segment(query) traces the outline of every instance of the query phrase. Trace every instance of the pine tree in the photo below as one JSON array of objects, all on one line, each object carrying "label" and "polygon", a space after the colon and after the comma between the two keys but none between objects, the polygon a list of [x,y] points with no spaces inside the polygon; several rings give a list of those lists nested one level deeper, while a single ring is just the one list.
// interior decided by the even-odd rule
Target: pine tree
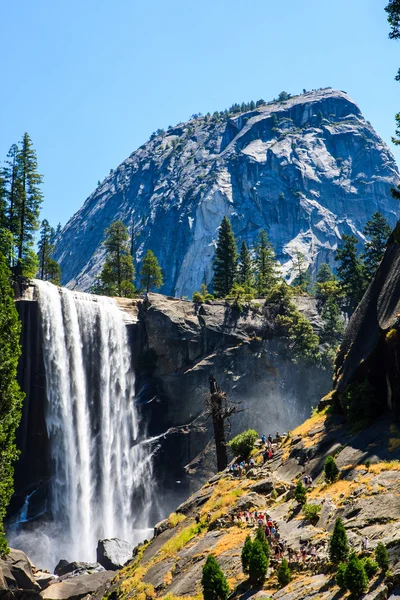
[{"label": "pine tree", "polygon": [[368,283],[371,281],[383,257],[387,244],[388,239],[391,232],[391,228],[388,222],[380,212],[376,212],[366,224],[363,233],[368,239],[365,245],[365,249],[364,253],[361,257],[364,263],[364,269]]},{"label": "pine tree", "polygon": [[328,263],[321,263],[316,276],[316,282],[320,284],[327,283],[325,282],[337,280],[331,269]]},{"label": "pine tree", "polygon": [[253,273],[251,256],[248,248],[246,243],[243,240],[241,247],[239,258],[238,277],[238,283],[244,287],[252,288],[254,280]]},{"label": "pine tree", "polygon": [[236,243],[230,221],[225,215],[220,226],[214,261],[214,296],[222,298],[226,297],[230,292],[236,277],[238,257]]},{"label": "pine tree", "polygon": [[[7,155],[6,164],[2,172],[3,173],[6,195],[7,206],[6,209],[6,218],[7,228],[11,235],[13,240],[15,240],[19,230],[19,222],[16,209],[17,199],[21,192],[21,184],[20,175],[18,169],[18,154],[19,152],[17,144],[13,144],[10,149]],[[14,250],[13,246],[10,250],[10,256],[7,256],[10,267],[14,265]]]},{"label": "pine tree", "polygon": [[6,514],[6,510],[13,492],[13,466],[18,454],[15,442],[15,432],[20,420],[23,395],[16,380],[18,363],[21,352],[20,343],[20,324],[15,306],[13,291],[10,284],[10,272],[6,264],[4,256],[0,253],[0,363],[1,367],[0,386],[0,555],[7,553],[7,542],[5,538],[3,524]]},{"label": "pine tree", "polygon": [[337,564],[341,562],[346,561],[349,553],[349,549],[346,532],[344,528],[342,520],[338,518],[335,523],[334,530],[330,539],[329,552],[330,559],[332,563]]},{"label": "pine tree", "polygon": [[358,241],[355,236],[343,234],[342,238],[343,246],[337,249],[335,259],[339,264],[337,270],[343,291],[349,302],[349,306],[350,312],[353,312],[360,301],[365,290],[366,283],[362,265],[357,255],[357,248]]},{"label": "pine tree", "polygon": [[147,294],[151,289],[156,289],[160,288],[163,284],[163,279],[161,267],[160,267],[156,257],[152,251],[148,250],[143,260],[141,272],[141,284],[144,288]]},{"label": "pine tree", "polygon": [[255,540],[252,545],[249,561],[249,574],[250,582],[255,585],[261,585],[265,580],[268,568],[268,560],[265,554],[262,543],[258,540]]},{"label": "pine tree", "polygon": [[115,220],[105,231],[105,239],[104,244],[107,255],[104,265],[99,278],[99,289],[96,291],[106,295],[132,297],[135,291],[132,283],[134,272],[132,257],[130,253],[130,237],[127,228],[121,220]]},{"label": "pine tree", "polygon": [[203,590],[203,596],[204,600],[227,600],[229,593],[229,587],[225,576],[220,568],[219,564],[212,554],[209,554],[202,570],[202,577],[201,582]]},{"label": "pine tree", "polygon": [[282,561],[277,570],[277,578],[279,583],[281,587],[283,587],[289,584],[291,580],[291,571],[289,567],[288,561],[284,558],[283,557]]},{"label": "pine tree", "polygon": [[324,468],[325,478],[328,483],[332,483],[336,481],[338,479],[340,472],[335,460],[332,456],[328,456],[325,461]]},{"label": "pine tree", "polygon": [[254,245],[255,249],[256,284],[257,292],[257,297],[264,298],[276,283],[278,279],[277,268],[274,251],[270,243],[267,235],[265,231],[261,230]]},{"label": "pine tree", "polygon": [[43,280],[47,279],[47,269],[48,263],[51,258],[51,255],[54,249],[54,247],[51,242],[51,240],[54,235],[54,230],[49,224],[48,220],[44,219],[41,224],[40,237],[38,244],[39,272],[39,278]]},{"label": "pine tree", "polygon": [[36,153],[32,146],[32,142],[28,134],[25,133],[19,148],[16,160],[18,176],[18,191],[15,200],[15,215],[18,223],[15,235],[17,250],[18,269],[20,274],[27,276],[33,276],[37,271],[37,261],[36,254],[33,249],[34,234],[38,227],[38,222],[40,207],[43,197],[40,187],[42,182],[42,177],[37,171],[37,162]]},{"label": "pine tree", "polygon": [[255,539],[259,541],[261,544],[263,548],[264,553],[267,559],[269,560],[270,556],[270,547],[266,538],[265,531],[263,527],[262,526],[257,528],[256,537]]},{"label": "pine tree", "polygon": [[298,250],[296,250],[293,257],[293,264],[296,275],[291,284],[294,287],[299,287],[302,291],[306,292],[309,290],[311,283],[311,279],[309,271],[306,262],[305,256]]},{"label": "pine tree", "polygon": [[389,559],[387,549],[385,545],[381,542],[379,542],[375,550],[376,561],[383,572],[387,571],[389,567]]},{"label": "pine tree", "polygon": [[357,556],[355,552],[352,552],[349,559],[346,569],[344,573],[344,582],[348,590],[356,597],[360,596],[364,592],[368,589],[368,578],[365,572],[364,566],[360,560]]},{"label": "pine tree", "polygon": [[343,297],[343,291],[339,283],[336,279],[331,279],[321,283],[317,283],[316,290],[316,294],[321,312],[321,316],[324,323],[324,327],[321,336],[321,342],[327,342],[330,346],[335,347],[341,339],[344,331],[341,305]]},{"label": "pine tree", "polygon": [[243,545],[241,555],[242,568],[244,573],[248,575],[249,569],[249,562],[253,543],[251,540],[250,534],[249,536],[248,534]]}]

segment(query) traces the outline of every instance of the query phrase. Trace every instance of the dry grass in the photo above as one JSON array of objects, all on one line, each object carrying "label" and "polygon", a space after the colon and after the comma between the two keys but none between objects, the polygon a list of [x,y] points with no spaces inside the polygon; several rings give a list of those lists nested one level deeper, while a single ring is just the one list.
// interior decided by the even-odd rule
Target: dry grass
[{"label": "dry grass", "polygon": [[174,513],[176,512],[169,514],[168,521],[169,525],[172,529],[174,527],[186,519],[186,516],[180,513]]},{"label": "dry grass", "polygon": [[171,571],[169,571],[164,575],[163,582],[166,587],[172,583],[173,576]]},{"label": "dry grass", "polygon": [[[391,461],[381,462],[372,464],[371,464],[368,470],[368,474],[378,474],[385,471],[400,471],[400,461],[396,460]],[[355,468],[358,470],[365,470],[365,465],[360,465]]]},{"label": "dry grass", "polygon": [[[159,600],[182,600],[182,596],[176,596],[172,594],[167,594],[167,595],[160,597]],[[201,593],[197,594],[199,595],[193,596],[185,596],[185,600],[203,600],[203,597]]]},{"label": "dry grass", "polygon": [[199,524],[195,524],[189,525],[178,532],[169,540],[162,546],[157,554],[160,560],[164,559],[167,556],[172,556],[178,552],[189,543],[192,539],[198,535],[203,531],[205,527],[204,522]]},{"label": "dry grass", "polygon": [[215,547],[212,552],[214,556],[218,556],[223,553],[236,548],[241,548],[248,534],[248,530],[236,527],[228,529],[226,534],[217,543]]},{"label": "dry grass", "polygon": [[[324,484],[315,486],[311,491],[308,496],[310,498],[325,498],[328,496],[337,504],[342,502],[352,494],[354,490],[360,486],[360,482],[340,480],[332,484]],[[343,494],[343,497],[340,496]]]}]

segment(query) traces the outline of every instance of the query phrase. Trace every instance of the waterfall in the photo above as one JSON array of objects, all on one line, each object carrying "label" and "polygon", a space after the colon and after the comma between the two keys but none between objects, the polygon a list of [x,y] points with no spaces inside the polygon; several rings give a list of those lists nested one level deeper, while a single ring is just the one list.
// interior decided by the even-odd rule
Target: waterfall
[{"label": "waterfall", "polygon": [[140,433],[134,398],[134,377],[126,326],[120,309],[113,299],[58,288],[47,282],[37,281],[43,343],[43,350],[46,378],[46,423],[49,439],[52,469],[49,499],[52,522],[39,526],[30,533],[29,547],[25,550],[42,566],[53,566],[58,559],[95,561],[98,538],[118,537],[135,544],[147,536],[152,502],[152,462],[151,445],[138,443],[144,436]]}]

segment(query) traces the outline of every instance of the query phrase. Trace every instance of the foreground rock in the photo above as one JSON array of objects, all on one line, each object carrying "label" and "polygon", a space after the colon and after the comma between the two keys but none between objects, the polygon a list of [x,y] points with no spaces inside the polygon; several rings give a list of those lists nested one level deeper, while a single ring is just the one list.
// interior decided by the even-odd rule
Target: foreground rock
[{"label": "foreground rock", "polygon": [[88,575],[84,575],[74,578],[69,578],[63,581],[52,584],[41,593],[41,598],[45,600],[78,600],[88,594],[92,594],[109,581],[114,575],[114,571],[104,571],[102,572],[95,573]]},{"label": "foreground rock", "polygon": [[107,570],[117,570],[122,568],[128,561],[132,559],[134,552],[134,547],[126,541],[116,538],[99,540],[97,548],[97,561]]},{"label": "foreground rock", "polygon": [[71,562],[61,559],[57,565],[54,571],[56,575],[60,577],[68,575],[73,576],[88,574],[99,571],[105,571],[104,567],[99,563],[91,563],[75,561]]},{"label": "foreground rock", "polygon": [[11,549],[8,555],[2,559],[0,559],[0,591],[4,593],[8,590],[14,591],[23,590],[34,592],[40,592],[41,588],[39,584],[35,581],[33,567],[25,553],[19,550]]}]

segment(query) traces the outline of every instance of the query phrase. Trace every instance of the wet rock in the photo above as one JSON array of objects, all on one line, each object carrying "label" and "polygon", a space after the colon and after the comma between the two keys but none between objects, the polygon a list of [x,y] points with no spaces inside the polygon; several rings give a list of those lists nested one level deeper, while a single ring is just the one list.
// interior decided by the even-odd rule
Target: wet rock
[{"label": "wet rock", "polygon": [[134,554],[134,547],[128,542],[115,538],[110,539],[99,540],[97,548],[97,561],[107,570],[117,570],[121,568],[130,560],[131,560]]}]

